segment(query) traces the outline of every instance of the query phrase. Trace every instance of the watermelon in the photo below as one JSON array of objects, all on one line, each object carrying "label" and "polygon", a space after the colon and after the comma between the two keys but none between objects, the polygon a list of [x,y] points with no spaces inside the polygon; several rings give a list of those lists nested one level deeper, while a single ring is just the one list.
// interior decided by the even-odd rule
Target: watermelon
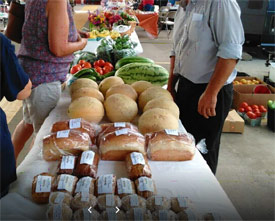
[{"label": "watermelon", "polygon": [[125,57],[121,59],[116,63],[115,68],[118,69],[127,64],[134,63],[152,63],[153,65],[154,61],[148,58],[141,57],[137,56],[127,56],[129,57]]},{"label": "watermelon", "polygon": [[125,83],[130,84],[134,83],[134,82],[143,80],[146,81],[150,82],[155,85],[159,85],[162,86],[166,84],[167,84],[169,76],[169,72],[163,67],[159,65],[148,63],[131,63],[126,65],[125,65],[117,70],[115,74],[115,76],[122,78]]}]

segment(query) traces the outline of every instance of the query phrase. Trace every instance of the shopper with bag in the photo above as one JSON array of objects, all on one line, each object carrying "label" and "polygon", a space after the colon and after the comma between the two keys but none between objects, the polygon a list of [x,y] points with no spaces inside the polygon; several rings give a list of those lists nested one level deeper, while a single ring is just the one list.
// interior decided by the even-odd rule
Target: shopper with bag
[{"label": "shopper with bag", "polygon": [[73,52],[83,49],[87,43],[87,39],[81,38],[76,29],[74,24],[71,6],[67,0],[27,0],[25,6],[25,20],[22,31],[22,37],[21,46],[18,55],[19,60],[25,71],[29,76],[33,84],[31,96],[23,102],[23,120],[17,126],[12,137],[13,142],[15,149],[16,158],[30,137],[34,131],[36,135],[45,119],[56,105],[61,95],[61,85],[66,79],[70,64],[73,59]]},{"label": "shopper with bag", "polygon": [[[184,126],[189,133],[193,134],[197,142],[206,137],[207,153],[204,157],[212,171],[215,175],[217,166],[221,134],[224,122],[231,106],[233,94],[233,88],[232,83],[237,73],[235,69],[237,62],[242,56],[242,45],[244,42],[244,33],[240,15],[240,9],[236,0],[182,0],[178,9],[175,20],[173,39],[173,46],[170,61],[170,76],[168,84],[168,89],[174,96],[176,102],[180,109],[180,118]],[[174,94],[174,82],[178,75],[179,81],[177,92]]]}]

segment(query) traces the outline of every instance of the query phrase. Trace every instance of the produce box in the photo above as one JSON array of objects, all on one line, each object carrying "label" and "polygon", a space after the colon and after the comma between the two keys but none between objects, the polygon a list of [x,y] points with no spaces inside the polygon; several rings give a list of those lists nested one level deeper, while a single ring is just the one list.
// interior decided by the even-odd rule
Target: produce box
[{"label": "produce box", "polygon": [[234,93],[233,101],[233,105],[232,105],[234,109],[238,109],[241,103],[243,102],[247,102],[249,105],[254,104],[262,105],[266,107],[267,107],[267,101],[270,100],[275,100],[275,88],[269,85],[267,85],[267,86],[271,92],[271,94],[254,94],[253,90],[254,92],[255,85],[236,85],[235,84],[233,93]]},{"label": "produce box", "polygon": [[222,132],[239,133],[243,133],[244,129],[244,121],[235,110],[231,110],[228,115],[225,121]]}]

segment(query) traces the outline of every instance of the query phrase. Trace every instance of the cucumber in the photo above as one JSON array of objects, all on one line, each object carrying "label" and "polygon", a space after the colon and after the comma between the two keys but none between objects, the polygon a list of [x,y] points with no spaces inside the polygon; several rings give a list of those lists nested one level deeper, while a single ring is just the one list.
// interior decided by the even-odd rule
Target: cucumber
[{"label": "cucumber", "polygon": [[154,61],[148,58],[141,57],[137,56],[128,56],[130,57],[125,57],[121,59],[116,63],[115,68],[118,69],[122,67],[127,64],[134,63],[152,63],[153,65]]}]

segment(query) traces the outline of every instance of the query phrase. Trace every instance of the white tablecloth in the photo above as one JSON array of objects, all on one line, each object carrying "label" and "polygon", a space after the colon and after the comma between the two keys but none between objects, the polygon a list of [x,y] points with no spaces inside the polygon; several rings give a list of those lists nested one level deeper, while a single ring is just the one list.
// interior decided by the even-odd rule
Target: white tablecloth
[{"label": "white tablecloth", "polygon": [[[137,43],[137,47],[136,45],[135,50],[136,54],[139,54],[143,53],[143,49],[140,42],[138,37],[135,31],[131,34],[130,38],[133,42]],[[101,41],[96,41],[88,40],[88,42],[86,46],[83,50],[84,51],[89,51],[95,53],[96,53],[96,50],[98,46],[99,46]]]},{"label": "white tablecloth", "polygon": [[[201,154],[197,151],[193,160],[184,162],[158,162],[150,161],[153,177],[152,177],[156,184],[158,194],[168,196],[187,196],[193,201],[196,208],[201,211],[210,212],[217,212],[222,215],[222,219],[241,219],[236,210],[205,162]],[[58,162],[48,162],[43,160],[42,153],[42,140],[44,136],[49,134],[53,123],[62,120],[67,119],[67,109],[70,103],[69,92],[66,90],[62,92],[62,96],[56,107],[45,121],[36,137],[34,145],[32,149],[21,164],[17,169],[18,180],[11,185],[10,193],[1,200],[1,219],[44,219],[47,205],[37,205],[31,201],[31,188],[33,177],[39,173],[46,172],[55,173]],[[127,175],[124,162],[106,161],[100,161],[98,171],[98,175],[113,173],[118,177],[127,177]]]}]

